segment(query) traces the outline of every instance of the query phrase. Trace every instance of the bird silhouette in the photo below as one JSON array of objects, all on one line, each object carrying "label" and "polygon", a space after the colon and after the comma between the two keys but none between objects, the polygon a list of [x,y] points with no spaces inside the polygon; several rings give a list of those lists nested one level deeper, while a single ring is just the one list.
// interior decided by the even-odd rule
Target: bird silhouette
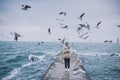
[{"label": "bird silhouette", "polygon": [[78,26],[85,27],[85,24],[78,24],[80,25]]},{"label": "bird silhouette", "polygon": [[108,42],[108,40],[105,40],[104,43]]},{"label": "bird silhouette", "polygon": [[68,14],[65,12],[60,12],[59,15],[63,15],[62,14],[65,16]]},{"label": "bird silhouette", "polygon": [[61,38],[57,39],[60,40],[61,40]]},{"label": "bird silhouette", "polygon": [[101,21],[97,23],[96,28],[99,28],[99,25],[103,22]]},{"label": "bird silhouette", "polygon": [[68,25],[63,26],[65,27],[59,27],[61,28],[68,29]]},{"label": "bird silhouette", "polygon": [[40,43],[45,43],[43,41]]},{"label": "bird silhouette", "polygon": [[23,37],[18,33],[14,32],[14,39],[17,43],[18,37]]},{"label": "bird silhouette", "polygon": [[81,21],[82,19],[85,14],[85,12],[81,14],[79,18]]},{"label": "bird silhouette", "polygon": [[83,38],[85,41],[89,36],[89,35]]},{"label": "bird silhouette", "polygon": [[52,29],[48,28],[48,33],[51,34],[51,30]]},{"label": "bird silhouette", "polygon": [[32,7],[28,5],[23,5],[22,3],[22,10],[29,10],[27,9]]},{"label": "bird silhouette", "polygon": [[83,27],[88,29],[89,30],[90,30],[90,26],[87,22],[86,24],[79,24],[79,26],[81,26],[82,29]]},{"label": "bird silhouette", "polygon": [[116,25],[116,26],[120,28],[120,25]]}]

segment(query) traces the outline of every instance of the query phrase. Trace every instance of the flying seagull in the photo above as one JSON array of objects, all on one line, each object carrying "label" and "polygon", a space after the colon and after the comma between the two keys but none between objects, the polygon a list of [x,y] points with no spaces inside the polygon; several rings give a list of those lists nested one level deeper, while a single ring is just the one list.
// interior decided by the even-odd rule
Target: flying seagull
[{"label": "flying seagull", "polygon": [[85,24],[78,24],[80,25],[78,26],[85,27]]},{"label": "flying seagull", "polygon": [[85,41],[89,36],[89,35],[83,38]]},{"label": "flying seagull", "polygon": [[57,39],[60,40],[61,40],[61,38]]},{"label": "flying seagull", "polygon": [[21,35],[15,32],[14,33],[14,40],[17,41],[18,39],[18,37],[23,37]]},{"label": "flying seagull", "polygon": [[60,12],[59,15],[63,15],[62,14],[65,16],[68,14],[65,12]]},{"label": "flying seagull", "polygon": [[23,5],[22,3],[22,10],[29,10],[27,9],[32,7],[28,5]]},{"label": "flying seagull", "polygon": [[116,25],[116,26],[120,28],[120,25]]},{"label": "flying seagull", "polygon": [[97,23],[96,28],[99,28],[99,25],[103,22],[101,21]]},{"label": "flying seagull", "polygon": [[108,40],[105,40],[104,43],[108,42]]},{"label": "flying seagull", "polygon": [[82,13],[79,18],[81,21],[82,19],[85,14],[86,13]]},{"label": "flying seagull", "polygon": [[61,27],[61,28],[68,29],[68,25],[63,26],[65,27]]},{"label": "flying seagull", "polygon": [[51,30],[52,29],[48,28],[48,33],[51,34]]}]

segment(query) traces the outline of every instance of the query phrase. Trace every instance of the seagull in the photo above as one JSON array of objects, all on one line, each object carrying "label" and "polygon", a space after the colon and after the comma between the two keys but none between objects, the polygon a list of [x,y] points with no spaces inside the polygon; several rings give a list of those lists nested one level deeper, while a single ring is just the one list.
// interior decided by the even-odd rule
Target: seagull
[{"label": "seagull", "polygon": [[68,25],[63,26],[65,27],[61,27],[61,28],[68,29]]},{"label": "seagull", "polygon": [[105,40],[104,43],[108,42],[108,40]]},{"label": "seagull", "polygon": [[21,35],[15,32],[14,33],[14,39],[17,43],[18,37],[23,37]]},{"label": "seagull", "polygon": [[120,25],[116,25],[116,26],[120,28]]},{"label": "seagull", "polygon": [[51,34],[51,31],[49,27],[48,29],[48,33]]},{"label": "seagull", "polygon": [[97,23],[96,28],[99,28],[99,25],[103,22],[101,21]]},{"label": "seagull", "polygon": [[81,21],[82,19],[82,18],[85,14],[86,13],[82,13],[79,18]]},{"label": "seagull", "polygon": [[65,16],[68,14],[65,12],[60,12],[59,15],[63,15],[62,14]]},{"label": "seagull", "polygon": [[45,43],[43,41],[40,43]]},{"label": "seagull", "polygon": [[57,39],[60,40],[61,40],[61,38]]},{"label": "seagull", "polygon": [[22,10],[29,10],[27,9],[32,7],[28,5],[23,5],[22,3]]},{"label": "seagull", "polygon": [[89,36],[89,35],[83,38],[85,41]]},{"label": "seagull", "polygon": [[85,24],[78,24],[82,27],[85,27]]}]

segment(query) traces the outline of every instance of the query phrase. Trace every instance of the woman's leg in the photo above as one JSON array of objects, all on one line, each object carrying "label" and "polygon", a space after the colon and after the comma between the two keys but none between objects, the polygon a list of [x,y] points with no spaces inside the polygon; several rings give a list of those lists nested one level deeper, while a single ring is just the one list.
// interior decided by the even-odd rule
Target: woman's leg
[{"label": "woman's leg", "polygon": [[69,70],[70,66],[70,58],[68,58],[67,60],[68,66],[67,64]]},{"label": "woman's leg", "polygon": [[64,58],[65,66],[66,69],[67,67],[67,60],[68,59]]}]

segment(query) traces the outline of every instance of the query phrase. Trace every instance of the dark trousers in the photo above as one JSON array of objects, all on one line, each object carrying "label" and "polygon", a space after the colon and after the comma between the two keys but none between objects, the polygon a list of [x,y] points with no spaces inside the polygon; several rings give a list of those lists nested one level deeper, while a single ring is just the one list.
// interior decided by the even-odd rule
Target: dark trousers
[{"label": "dark trousers", "polygon": [[65,66],[65,68],[70,68],[70,58],[64,58]]}]

